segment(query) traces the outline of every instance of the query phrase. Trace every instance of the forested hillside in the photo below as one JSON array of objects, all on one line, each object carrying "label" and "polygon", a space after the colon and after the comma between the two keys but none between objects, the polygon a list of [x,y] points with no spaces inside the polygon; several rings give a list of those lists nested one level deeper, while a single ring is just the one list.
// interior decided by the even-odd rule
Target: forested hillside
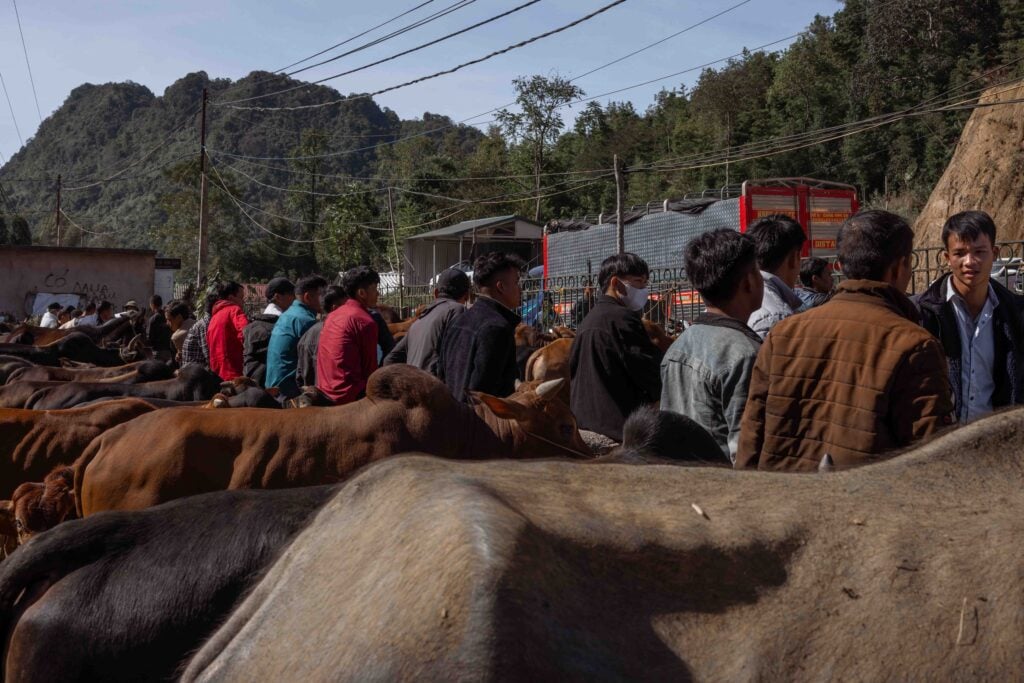
[{"label": "forested hillside", "polygon": [[[867,204],[885,204],[914,217],[946,167],[978,91],[1024,76],[1024,4],[1017,0],[848,0],[833,17],[819,17],[783,52],[751,51],[703,71],[694,87],[662,90],[642,112],[627,103],[600,104],[563,77],[523,75],[513,83],[520,105],[496,113],[486,133],[434,113],[406,122],[364,96],[321,107],[303,108],[344,98],[328,86],[299,87],[286,93],[209,109],[211,257],[220,271],[245,278],[320,270],[327,273],[363,261],[388,270],[394,262],[388,210],[389,187],[400,237],[479,216],[513,213],[544,219],[608,212],[614,209],[613,154],[624,162],[628,203],[641,204],[754,178],[805,175],[855,184]],[[0,172],[0,187],[9,226],[15,214],[26,217],[36,242],[55,242],[56,174],[61,174],[63,243],[150,247],[184,259],[188,275],[194,261],[198,207],[198,112],[204,86],[214,103],[240,100],[302,84],[268,73],[256,72],[237,82],[190,73],[159,96],[134,83],[80,86]],[[596,64],[616,55],[603,48],[593,56]]]}]

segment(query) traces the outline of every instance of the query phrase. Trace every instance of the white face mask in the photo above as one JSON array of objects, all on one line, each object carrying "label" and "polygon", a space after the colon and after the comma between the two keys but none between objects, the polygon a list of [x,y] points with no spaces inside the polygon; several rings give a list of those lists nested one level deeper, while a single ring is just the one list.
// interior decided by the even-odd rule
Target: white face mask
[{"label": "white face mask", "polygon": [[626,289],[626,294],[624,301],[627,308],[632,311],[637,311],[641,310],[648,300],[649,291],[648,288],[638,288],[634,287],[628,283],[622,282]]}]

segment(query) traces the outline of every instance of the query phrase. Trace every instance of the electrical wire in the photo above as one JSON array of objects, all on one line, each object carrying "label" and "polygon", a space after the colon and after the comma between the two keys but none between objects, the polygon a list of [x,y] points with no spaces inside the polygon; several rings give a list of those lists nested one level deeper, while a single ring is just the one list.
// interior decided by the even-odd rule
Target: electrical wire
[{"label": "electrical wire", "polygon": [[[337,74],[307,83],[303,83],[289,88],[246,98],[216,103],[223,105],[252,101],[308,88],[311,85],[317,85],[385,63],[438,44],[508,16],[536,4],[542,0],[526,0],[528,1],[501,13],[438,38],[378,60]],[[346,55],[341,55],[310,66],[287,75],[290,76],[340,58]]]},{"label": "electrical wire", "polygon": [[432,3],[435,0],[427,0],[377,25],[365,30],[360,33],[345,40],[320,51],[310,56],[292,63],[284,67],[274,70],[275,73],[284,72],[293,67],[320,56],[332,50],[349,43],[391,23]]},{"label": "electrical wire", "polygon": [[1,85],[8,103],[15,129],[22,147],[24,146],[24,140],[20,132],[20,129],[17,123],[12,103],[1,72],[0,73],[0,84]]},{"label": "electrical wire", "polygon": [[319,108],[359,99],[369,98],[453,73],[468,67],[520,48],[574,27],[591,19],[627,1],[628,0],[613,0],[613,1],[582,17],[557,28],[494,51],[483,56],[434,73],[369,93],[357,95],[321,103],[283,107],[267,107],[249,106],[243,107],[230,104],[217,105],[242,110],[275,111],[293,111]]},{"label": "electrical wire", "polygon": [[42,122],[42,117],[35,85],[28,54],[19,14],[16,0],[12,0],[16,17],[18,28],[31,86],[40,123]]}]

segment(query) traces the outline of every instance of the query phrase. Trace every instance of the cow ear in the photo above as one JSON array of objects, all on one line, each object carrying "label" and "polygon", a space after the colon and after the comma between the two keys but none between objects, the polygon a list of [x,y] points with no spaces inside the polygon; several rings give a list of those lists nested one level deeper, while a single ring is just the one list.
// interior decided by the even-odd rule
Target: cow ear
[{"label": "cow ear", "polygon": [[480,392],[471,391],[470,393],[473,398],[484,405],[496,416],[500,418],[518,420],[525,417],[526,408],[519,403]]}]

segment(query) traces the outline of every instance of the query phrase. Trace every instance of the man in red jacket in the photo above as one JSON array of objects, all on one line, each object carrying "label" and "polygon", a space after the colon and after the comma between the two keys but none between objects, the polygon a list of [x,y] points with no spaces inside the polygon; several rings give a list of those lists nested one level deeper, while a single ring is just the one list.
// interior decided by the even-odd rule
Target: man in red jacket
[{"label": "man in red jacket", "polygon": [[336,405],[350,403],[363,396],[369,375],[377,369],[377,349],[378,331],[377,324],[367,310],[377,305],[379,277],[377,273],[367,266],[359,266],[346,272],[341,285],[349,299],[329,314],[324,323],[317,352],[316,385],[319,391]]},{"label": "man in red jacket", "polygon": [[244,301],[244,290],[237,282],[229,281],[218,286],[217,292],[219,299],[213,307],[207,330],[207,343],[209,351],[209,368],[227,382],[243,374],[243,330],[249,322],[242,308]]}]

